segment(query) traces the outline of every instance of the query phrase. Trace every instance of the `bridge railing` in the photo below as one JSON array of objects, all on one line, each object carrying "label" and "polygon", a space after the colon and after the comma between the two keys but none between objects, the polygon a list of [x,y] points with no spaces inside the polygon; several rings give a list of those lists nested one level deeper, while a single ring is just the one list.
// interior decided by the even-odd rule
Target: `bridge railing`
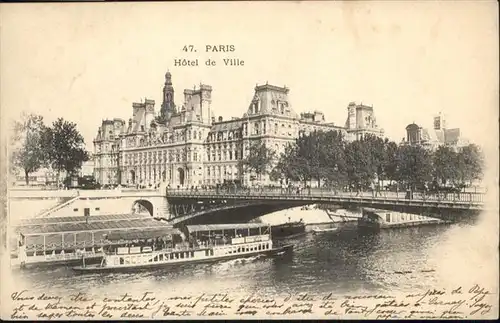
[{"label": "bridge railing", "polygon": [[382,200],[404,200],[427,201],[463,203],[484,203],[484,193],[467,192],[453,193],[435,193],[416,191],[399,192],[385,191],[351,192],[342,191],[320,188],[308,188],[301,190],[294,190],[278,188],[234,188],[232,189],[166,189],[167,196],[185,197],[210,196],[216,195],[219,197],[260,197],[264,198],[269,197],[283,197],[287,199],[299,199],[302,197],[315,197],[319,198],[323,197],[363,199]]},{"label": "bridge railing", "polygon": [[8,190],[8,198],[64,198],[68,197],[69,198],[73,197],[78,196],[78,190],[23,190],[17,189],[19,190]]}]

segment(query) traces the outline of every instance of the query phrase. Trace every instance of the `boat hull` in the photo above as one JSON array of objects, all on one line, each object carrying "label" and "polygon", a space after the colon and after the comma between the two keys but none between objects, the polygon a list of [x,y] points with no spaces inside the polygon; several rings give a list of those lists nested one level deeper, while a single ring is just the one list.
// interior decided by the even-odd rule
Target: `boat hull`
[{"label": "boat hull", "polygon": [[295,222],[293,223],[289,223],[273,226],[272,227],[272,236],[275,238],[279,238],[293,236],[306,233],[306,228],[304,223],[299,222]]},{"label": "boat hull", "polygon": [[154,263],[141,264],[130,266],[103,266],[99,265],[78,266],[71,268],[76,272],[82,273],[99,272],[113,272],[134,271],[165,267],[170,267],[198,263],[207,263],[225,260],[241,259],[263,255],[267,256],[276,255],[291,251],[294,246],[290,244],[268,250],[251,252],[243,254],[238,254],[218,256],[213,256],[205,258],[196,259],[192,259],[184,261]]},{"label": "boat hull", "polygon": [[[82,262],[81,258],[76,259],[70,259],[50,260],[52,259],[45,260],[21,262],[19,259],[11,259],[11,268],[27,269],[30,268],[39,268],[57,266],[74,266]],[[85,258],[87,263],[91,264],[95,264],[99,263],[102,259],[103,255],[96,255],[96,256]]]}]

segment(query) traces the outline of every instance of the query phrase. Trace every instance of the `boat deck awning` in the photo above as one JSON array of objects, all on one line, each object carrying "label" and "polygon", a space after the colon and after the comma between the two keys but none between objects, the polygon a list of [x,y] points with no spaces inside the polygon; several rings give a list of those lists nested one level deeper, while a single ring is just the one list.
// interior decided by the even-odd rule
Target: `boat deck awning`
[{"label": "boat deck awning", "polygon": [[18,227],[16,231],[24,235],[58,234],[71,233],[79,233],[100,231],[121,230],[144,229],[170,227],[172,226],[161,221],[155,220],[152,218],[144,218],[146,219],[124,220],[97,222],[91,221],[82,223],[78,222],[70,223],[59,223],[43,225],[39,225]]},{"label": "boat deck awning", "polygon": [[236,224],[218,224],[196,225],[187,225],[186,227],[189,232],[214,231],[223,230],[253,229],[264,228],[269,227],[269,224],[263,223],[238,223]]},{"label": "boat deck awning", "polygon": [[106,238],[109,241],[118,241],[122,240],[126,241],[131,240],[136,240],[151,239],[160,238],[173,235],[175,234],[179,235],[182,233],[177,229],[170,226],[169,227],[157,228],[152,228],[144,230],[134,230],[122,232],[112,232],[107,235]]}]

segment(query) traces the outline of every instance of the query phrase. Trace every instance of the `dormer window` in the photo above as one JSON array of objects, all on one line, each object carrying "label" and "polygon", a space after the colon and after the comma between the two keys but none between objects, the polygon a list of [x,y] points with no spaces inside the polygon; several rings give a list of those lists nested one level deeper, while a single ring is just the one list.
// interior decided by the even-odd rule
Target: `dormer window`
[{"label": "dormer window", "polygon": [[254,112],[255,114],[259,113],[259,104],[257,100],[254,104]]}]

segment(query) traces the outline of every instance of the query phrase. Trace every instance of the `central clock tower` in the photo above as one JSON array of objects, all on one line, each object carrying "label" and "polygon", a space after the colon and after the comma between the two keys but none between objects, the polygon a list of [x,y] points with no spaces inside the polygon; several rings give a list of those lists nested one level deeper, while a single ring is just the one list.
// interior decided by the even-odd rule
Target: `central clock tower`
[{"label": "central clock tower", "polygon": [[165,121],[169,119],[172,115],[176,113],[176,109],[174,101],[174,89],[172,84],[171,73],[167,71],[165,78],[165,83],[163,89],[163,101],[160,112],[161,114],[161,118]]}]

